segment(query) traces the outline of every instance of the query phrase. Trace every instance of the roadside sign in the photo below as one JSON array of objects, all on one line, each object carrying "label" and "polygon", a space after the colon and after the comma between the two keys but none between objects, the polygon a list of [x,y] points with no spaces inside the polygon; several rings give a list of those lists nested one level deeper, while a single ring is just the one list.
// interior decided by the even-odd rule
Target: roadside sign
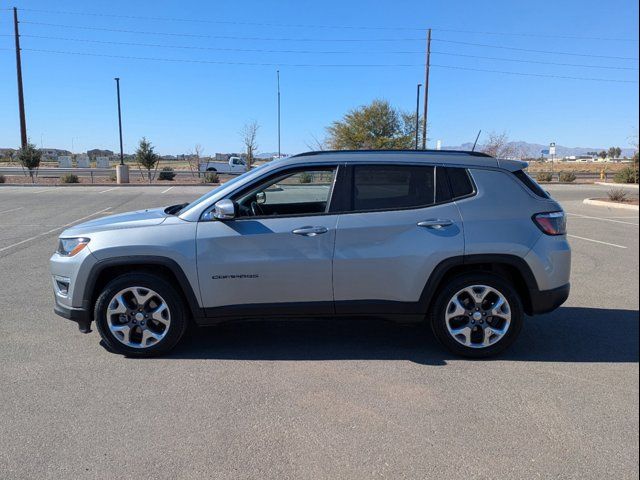
[{"label": "roadside sign", "polygon": [[99,157],[96,157],[96,167],[99,168],[109,168],[110,166],[109,157],[103,156]]},{"label": "roadside sign", "polygon": [[71,156],[59,156],[57,160],[58,160],[58,167],[61,168],[71,168],[72,166]]},{"label": "roadside sign", "polygon": [[549,149],[549,154],[553,156],[557,155],[556,154],[556,145],[555,143],[551,143]]},{"label": "roadside sign", "polygon": [[539,152],[543,155],[549,155],[550,152],[549,149],[544,149]]},{"label": "roadside sign", "polygon": [[86,155],[78,155],[76,158],[78,168],[89,168],[90,166],[90,160],[88,156]]}]

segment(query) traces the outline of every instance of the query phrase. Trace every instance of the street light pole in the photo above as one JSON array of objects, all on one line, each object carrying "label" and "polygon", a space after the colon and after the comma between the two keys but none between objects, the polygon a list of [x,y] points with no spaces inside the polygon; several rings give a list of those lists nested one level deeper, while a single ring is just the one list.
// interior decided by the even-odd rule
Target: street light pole
[{"label": "street light pole", "polygon": [[122,132],[121,109],[120,86],[120,77],[115,77],[117,92],[118,119],[119,129],[120,158],[120,165],[124,165],[123,156],[123,139]]},{"label": "street light pole", "polygon": [[426,58],[425,67],[425,72],[424,105],[422,133],[423,136],[422,141],[422,149],[426,151],[427,141],[428,106],[429,86],[430,60],[431,50],[431,30],[430,27],[427,31]]},{"label": "street light pole", "polygon": [[419,123],[420,115],[419,111],[420,103],[420,91],[422,84],[417,84],[416,107],[415,133],[415,150],[418,150],[419,146]]},{"label": "street light pole", "polygon": [[282,157],[281,156],[281,122],[280,99],[280,81],[279,70],[277,70],[277,118],[278,140],[278,158]]},{"label": "street light pole", "polygon": [[123,143],[121,113],[120,86],[120,77],[115,77],[117,92],[118,117],[119,131],[120,157],[120,164],[117,166],[116,171],[117,183],[129,183],[129,175],[128,166],[124,164]]}]

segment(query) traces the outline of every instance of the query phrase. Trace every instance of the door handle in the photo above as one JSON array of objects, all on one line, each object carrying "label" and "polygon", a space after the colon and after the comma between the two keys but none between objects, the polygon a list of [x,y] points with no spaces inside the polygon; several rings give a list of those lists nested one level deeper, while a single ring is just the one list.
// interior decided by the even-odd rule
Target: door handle
[{"label": "door handle", "polygon": [[435,230],[441,229],[452,226],[455,223],[451,220],[447,219],[427,219],[429,220],[422,221],[417,223],[417,226],[432,229],[437,229]]},{"label": "door handle", "polygon": [[298,235],[307,236],[312,237],[321,234],[328,233],[328,228],[321,226],[307,226],[299,228],[293,230],[292,233]]}]

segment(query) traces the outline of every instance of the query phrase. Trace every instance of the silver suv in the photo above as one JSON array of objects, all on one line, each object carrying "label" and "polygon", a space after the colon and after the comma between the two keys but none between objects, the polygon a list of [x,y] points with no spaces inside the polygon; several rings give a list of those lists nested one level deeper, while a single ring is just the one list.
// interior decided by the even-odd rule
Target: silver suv
[{"label": "silver suv", "polygon": [[80,330],[88,333],[93,320],[104,342],[113,351],[132,356],[152,356],[167,352],[178,343],[190,323],[212,325],[234,320],[276,317],[376,316],[403,321],[427,321],[442,344],[457,355],[482,358],[503,351],[518,337],[525,316],[552,311],[569,297],[570,255],[563,209],[524,172],[525,162],[497,159],[480,153],[445,151],[344,151],[307,153],[268,163],[225,183],[192,203],[110,216],[78,225],[63,232],[51,261],[56,313],[79,323]]}]

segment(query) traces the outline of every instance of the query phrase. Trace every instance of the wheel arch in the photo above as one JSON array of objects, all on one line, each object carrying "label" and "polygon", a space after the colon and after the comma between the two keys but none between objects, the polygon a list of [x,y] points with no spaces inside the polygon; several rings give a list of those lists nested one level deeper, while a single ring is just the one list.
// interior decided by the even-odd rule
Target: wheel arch
[{"label": "wheel arch", "polygon": [[421,310],[427,312],[432,305],[434,298],[448,281],[458,275],[479,272],[484,272],[496,274],[513,284],[521,299],[525,312],[531,315],[534,310],[532,303],[532,292],[538,291],[538,285],[531,269],[525,260],[517,256],[506,254],[477,254],[449,258],[437,265],[425,286],[420,298]]},{"label": "wheel arch", "polygon": [[83,302],[91,311],[101,291],[108,282],[121,274],[137,272],[146,273],[162,277],[175,287],[177,292],[182,298],[190,313],[192,318],[200,318],[204,316],[192,286],[179,264],[173,260],[165,257],[155,256],[127,256],[106,259],[98,262],[93,266],[88,276],[83,298]]}]

